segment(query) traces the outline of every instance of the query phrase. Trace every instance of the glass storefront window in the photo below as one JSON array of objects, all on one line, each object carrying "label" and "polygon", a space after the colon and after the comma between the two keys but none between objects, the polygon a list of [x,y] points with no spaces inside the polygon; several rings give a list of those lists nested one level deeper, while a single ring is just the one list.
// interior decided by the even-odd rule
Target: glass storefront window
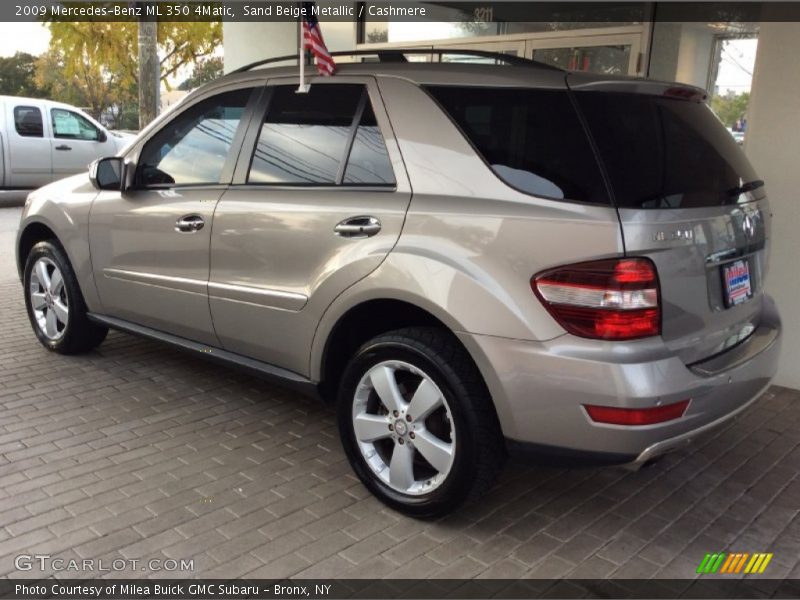
[{"label": "glass storefront window", "polygon": [[438,5],[434,3],[412,3],[426,9],[426,22],[389,21],[367,15],[360,34],[359,42],[363,44],[414,44],[445,40],[465,40],[495,36],[628,26],[643,22],[648,12],[644,3],[605,3],[601,6],[574,5],[564,4],[555,9],[551,3],[505,3],[483,6],[466,4],[458,7]]}]

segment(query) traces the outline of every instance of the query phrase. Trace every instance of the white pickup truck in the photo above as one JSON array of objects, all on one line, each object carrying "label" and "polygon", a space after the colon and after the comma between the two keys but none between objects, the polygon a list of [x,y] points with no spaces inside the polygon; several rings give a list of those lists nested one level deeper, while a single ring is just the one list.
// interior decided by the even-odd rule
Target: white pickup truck
[{"label": "white pickup truck", "polygon": [[133,139],[133,135],[110,132],[91,117],[76,107],[48,100],[6,96],[0,96],[0,190],[19,190],[36,188],[56,180],[87,170],[90,163],[98,158],[115,155]]}]

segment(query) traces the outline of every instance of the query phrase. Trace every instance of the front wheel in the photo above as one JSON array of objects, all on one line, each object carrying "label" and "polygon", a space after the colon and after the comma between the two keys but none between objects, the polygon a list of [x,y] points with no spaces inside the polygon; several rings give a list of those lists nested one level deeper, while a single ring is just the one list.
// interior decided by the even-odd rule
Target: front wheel
[{"label": "front wheel", "polygon": [[107,328],[100,326],[89,321],[84,301],[76,278],[70,263],[61,247],[51,241],[42,241],[33,246],[26,260],[24,271],[24,283],[26,307],[31,324],[38,339],[49,350],[64,354],[73,354],[87,351],[102,343],[107,333]]},{"label": "front wheel", "polygon": [[433,517],[448,513],[469,497],[477,496],[491,485],[502,465],[504,453],[501,435],[491,400],[479,372],[464,349],[449,332],[433,328],[408,328],[377,337],[363,346],[349,364],[342,381],[338,407],[339,427],[345,451],[357,475],[373,494],[389,506],[415,517]]}]

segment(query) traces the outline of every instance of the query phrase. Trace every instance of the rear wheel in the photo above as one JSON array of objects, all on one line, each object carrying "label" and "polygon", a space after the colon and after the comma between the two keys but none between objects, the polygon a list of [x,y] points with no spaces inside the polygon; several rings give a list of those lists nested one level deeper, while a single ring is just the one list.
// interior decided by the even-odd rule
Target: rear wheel
[{"label": "rear wheel", "polygon": [[491,400],[479,373],[464,349],[448,332],[432,328],[408,328],[377,337],[363,346],[347,367],[340,390],[339,407],[339,425],[344,448],[355,471],[364,484],[382,501],[401,512],[419,517],[434,517],[451,511],[469,497],[477,496],[491,485],[502,465],[504,454],[502,440]]},{"label": "rear wheel", "polygon": [[24,271],[25,298],[28,315],[37,338],[47,349],[64,354],[71,354],[85,352],[99,345],[104,339],[108,329],[89,321],[84,301],[73,270],[63,250],[56,244],[51,241],[42,241],[33,246],[27,258]]}]

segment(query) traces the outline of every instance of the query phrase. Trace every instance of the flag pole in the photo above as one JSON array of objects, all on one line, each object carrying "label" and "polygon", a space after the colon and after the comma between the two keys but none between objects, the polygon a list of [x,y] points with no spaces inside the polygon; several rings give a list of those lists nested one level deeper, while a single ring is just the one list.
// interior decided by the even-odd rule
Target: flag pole
[{"label": "flag pole", "polygon": [[[303,22],[304,16],[301,11],[299,26],[299,44],[298,57],[300,73],[299,76],[300,81],[296,93],[308,93],[310,89],[310,85],[306,83],[305,76],[305,44]],[[301,10],[303,5],[300,2]]]}]

